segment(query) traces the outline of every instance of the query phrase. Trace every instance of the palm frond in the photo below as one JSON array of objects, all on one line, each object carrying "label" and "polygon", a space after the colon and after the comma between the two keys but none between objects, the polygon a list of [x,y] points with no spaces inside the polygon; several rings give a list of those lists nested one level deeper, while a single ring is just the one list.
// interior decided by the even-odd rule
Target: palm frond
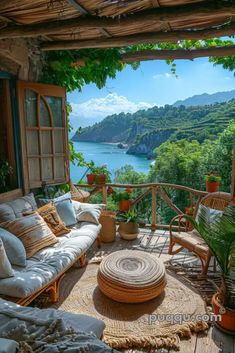
[{"label": "palm frond", "polygon": [[189,216],[187,217],[193,225],[200,235],[205,241],[209,247],[211,251],[215,257],[220,268],[226,284],[226,290],[229,291],[230,300],[231,298],[235,305],[235,206],[228,206],[222,215],[217,217],[213,222],[210,217],[210,209],[202,205],[199,212],[198,216],[197,221]]}]

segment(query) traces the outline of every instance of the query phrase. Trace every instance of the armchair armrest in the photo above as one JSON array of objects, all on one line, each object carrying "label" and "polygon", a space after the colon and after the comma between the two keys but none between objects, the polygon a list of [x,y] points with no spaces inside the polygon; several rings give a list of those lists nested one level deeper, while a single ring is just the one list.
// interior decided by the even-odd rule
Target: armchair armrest
[{"label": "armchair armrest", "polygon": [[[192,225],[188,219],[185,217],[189,216],[185,214],[181,214],[176,216],[171,220],[169,227],[169,231],[171,239],[172,237],[173,227],[175,222],[177,222],[178,230],[179,233],[183,230],[187,232],[189,229],[189,225]],[[190,230],[192,230],[191,228]]]}]

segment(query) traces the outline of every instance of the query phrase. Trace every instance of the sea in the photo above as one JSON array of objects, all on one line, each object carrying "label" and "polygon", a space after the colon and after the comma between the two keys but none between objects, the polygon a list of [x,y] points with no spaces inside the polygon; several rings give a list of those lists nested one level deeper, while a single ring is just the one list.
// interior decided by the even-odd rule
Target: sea
[{"label": "sea", "polygon": [[[122,149],[118,148],[116,144],[105,143],[83,142],[74,142],[74,147],[77,152],[81,152],[84,156],[86,161],[89,162],[93,160],[96,166],[106,165],[114,177],[115,170],[120,168],[125,165],[131,165],[137,171],[145,173],[148,173],[150,167],[151,161],[142,156],[138,156],[130,155],[126,154],[127,149]],[[74,183],[77,183],[82,180],[86,181],[85,173],[87,168],[81,167],[71,164],[70,168],[70,172],[71,178]]]}]

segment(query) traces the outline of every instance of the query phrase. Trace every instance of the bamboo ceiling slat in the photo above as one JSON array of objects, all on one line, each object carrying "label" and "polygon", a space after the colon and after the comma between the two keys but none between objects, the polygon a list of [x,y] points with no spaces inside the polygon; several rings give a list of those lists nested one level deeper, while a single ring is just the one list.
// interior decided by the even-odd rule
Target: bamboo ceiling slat
[{"label": "bamboo ceiling slat", "polygon": [[21,24],[30,24],[45,21],[63,19],[77,17],[81,14],[70,5],[68,3],[66,0],[59,1],[51,3],[49,0],[33,0],[35,1],[25,0],[20,1],[16,0],[8,1],[8,6],[2,6],[2,2],[0,0],[0,15],[8,17],[15,22]]},{"label": "bamboo ceiling slat", "polygon": [[[80,17],[86,21],[87,17],[75,6],[66,0],[0,0],[0,16],[1,20],[0,29],[4,26],[4,22],[1,18],[6,18],[18,24],[27,25],[53,21],[58,24],[57,29],[53,28],[49,33],[43,32],[48,37],[42,37],[42,28],[33,36],[41,36],[41,40],[48,38],[53,41],[62,41],[98,39],[107,37],[107,33],[115,37],[134,35],[139,33],[152,32],[186,30],[206,29],[225,24],[235,20],[230,14],[226,6],[232,2],[226,1],[222,2],[226,7],[224,11],[220,14],[218,9],[210,12],[211,7],[207,8],[201,15],[200,11],[196,12],[195,7],[199,8],[204,4],[208,4],[213,7],[214,2],[208,0],[142,0],[130,2],[128,5],[119,4],[106,0],[76,0],[80,6],[86,10],[90,19],[99,17],[102,20],[108,18],[110,22],[106,21],[103,29],[95,21],[94,28],[92,23],[91,27],[83,25],[79,26]],[[192,13],[175,18],[175,14],[182,5],[190,5],[194,6]],[[61,26],[58,31],[59,21],[77,18],[71,26],[69,22],[65,30]],[[126,14],[131,15],[132,20],[125,22]],[[142,16],[140,20],[135,21],[135,16],[140,16]],[[219,6],[222,0],[217,0],[215,3]],[[119,25],[119,16],[123,17]],[[160,11],[160,15],[154,12],[155,10]],[[110,19],[116,17],[116,22]],[[151,16],[146,15],[146,10]],[[167,7],[171,7],[170,11]],[[6,20],[5,26],[8,24]],[[164,14],[162,16],[162,9]]]},{"label": "bamboo ceiling slat", "polygon": [[50,39],[55,40],[77,40],[84,40],[96,38],[103,38],[103,36],[101,32],[99,30],[95,29],[92,29],[88,30],[82,30],[65,34],[57,35],[53,35],[49,36]]},{"label": "bamboo ceiling slat", "polygon": [[[137,31],[137,27],[135,26],[131,27],[127,27],[129,28],[123,27],[112,28],[112,29],[108,31],[114,36],[121,36],[135,34]],[[167,29],[161,24],[147,24],[141,29],[141,33],[148,32],[154,32],[163,31]]]},{"label": "bamboo ceiling slat", "polygon": [[158,0],[159,3],[161,7],[166,6],[177,6],[186,4],[197,3],[203,2],[205,0]]}]

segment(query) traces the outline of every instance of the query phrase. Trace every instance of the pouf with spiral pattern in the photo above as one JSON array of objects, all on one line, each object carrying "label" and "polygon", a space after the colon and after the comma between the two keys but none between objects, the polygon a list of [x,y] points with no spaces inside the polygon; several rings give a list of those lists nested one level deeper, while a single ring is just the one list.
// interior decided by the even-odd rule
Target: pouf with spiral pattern
[{"label": "pouf with spiral pattern", "polygon": [[108,297],[116,301],[126,303],[141,303],[153,299],[162,293],[166,284],[165,268],[162,262],[151,254],[142,251],[128,250],[120,250],[122,251],[117,251],[109,255],[103,259],[100,265],[97,277],[100,290]]}]

